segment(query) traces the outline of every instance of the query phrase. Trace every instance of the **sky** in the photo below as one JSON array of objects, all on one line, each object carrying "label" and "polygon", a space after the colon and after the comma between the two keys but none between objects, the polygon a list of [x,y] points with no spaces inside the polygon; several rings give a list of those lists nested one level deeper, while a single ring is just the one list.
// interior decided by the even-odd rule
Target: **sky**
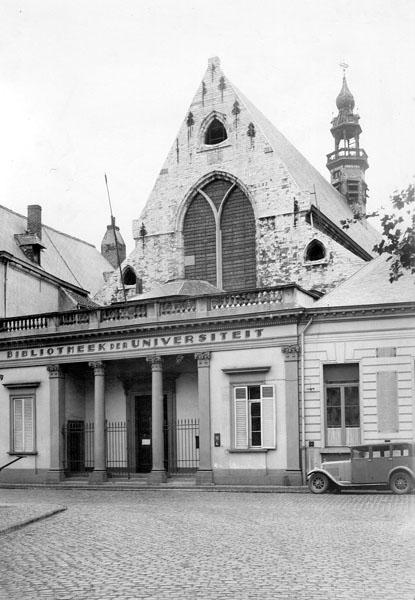
[{"label": "sky", "polygon": [[360,140],[370,159],[366,179],[369,186],[368,212],[388,205],[388,198],[395,189],[402,189],[414,180],[415,88],[415,2],[410,0],[2,0],[0,4],[0,204],[25,215],[29,204],[41,204],[43,223],[99,246],[110,220],[104,174],[108,177],[113,211],[129,251],[133,248],[132,221],[138,218],[205,71],[209,56],[219,56],[225,76],[237,86],[327,179],[326,154],[334,149],[329,124],[336,112],[335,99],[341,88],[342,70],[338,64],[346,61],[348,85],[354,96],[363,132]]}]

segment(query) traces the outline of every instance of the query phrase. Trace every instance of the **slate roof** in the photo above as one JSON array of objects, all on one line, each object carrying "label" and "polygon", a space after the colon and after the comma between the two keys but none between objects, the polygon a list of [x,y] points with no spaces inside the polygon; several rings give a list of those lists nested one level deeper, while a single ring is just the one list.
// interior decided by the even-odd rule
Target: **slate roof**
[{"label": "slate roof", "polygon": [[[309,162],[244,95],[235,86],[231,84],[240,100],[251,114],[254,124],[259,128],[277,157],[286,167],[288,171],[302,192],[313,192],[315,187],[316,196],[310,196],[311,202],[336,225],[342,229],[341,221],[352,218],[353,214],[346,200]],[[373,255],[373,246],[380,240],[380,233],[366,222],[362,221],[350,225],[349,229],[345,230],[345,234],[351,238],[370,254]]]},{"label": "slate roof", "polygon": [[385,255],[381,255],[363,266],[349,278],[332,291],[316,302],[312,308],[327,307],[335,307],[361,305],[384,304],[407,302],[415,302],[415,276],[407,272],[400,278],[396,281],[392,283],[389,282],[389,270],[390,264]]},{"label": "slate roof", "polygon": [[[112,266],[98,251],[93,245],[44,225],[42,225],[42,245],[46,247],[41,253],[41,270],[62,280],[88,291],[93,295],[97,292],[104,282],[102,273],[114,270]],[[0,250],[8,252],[17,258],[29,264],[34,265],[25,255],[14,238],[14,234],[25,234],[27,226],[27,218],[5,207],[0,205]]]}]

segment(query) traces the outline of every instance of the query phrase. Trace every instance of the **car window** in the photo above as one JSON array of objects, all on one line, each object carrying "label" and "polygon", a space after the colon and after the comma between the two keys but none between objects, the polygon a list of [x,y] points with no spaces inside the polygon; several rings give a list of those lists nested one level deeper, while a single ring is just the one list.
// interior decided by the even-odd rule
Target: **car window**
[{"label": "car window", "polygon": [[409,448],[405,447],[407,448],[394,448],[393,451],[393,456],[395,457],[408,456],[410,455],[409,450]]},{"label": "car window", "polygon": [[374,448],[373,450],[372,457],[374,458],[378,458],[389,457],[390,453],[389,452],[389,448],[383,449],[378,449]]},{"label": "car window", "polygon": [[352,455],[353,459],[368,458],[369,458],[369,450],[357,449],[353,449],[352,451]]}]

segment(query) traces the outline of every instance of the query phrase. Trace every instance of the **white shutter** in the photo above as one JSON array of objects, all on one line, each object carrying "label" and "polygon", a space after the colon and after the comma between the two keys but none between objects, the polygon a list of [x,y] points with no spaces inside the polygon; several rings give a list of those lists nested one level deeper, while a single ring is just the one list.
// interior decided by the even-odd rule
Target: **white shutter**
[{"label": "white shutter", "polygon": [[27,397],[23,398],[13,398],[13,452],[30,452],[34,451],[34,424],[33,417],[34,413],[33,408],[33,397]]},{"label": "white shutter", "polygon": [[261,385],[262,418],[262,446],[265,448],[276,448],[276,430],[275,407],[275,400],[274,385]]},{"label": "white shutter", "polygon": [[248,447],[248,401],[247,386],[234,387],[234,447],[237,449],[244,449]]},{"label": "white shutter", "polygon": [[17,398],[13,400],[13,451],[23,451],[23,399]]},{"label": "white shutter", "polygon": [[24,399],[24,431],[23,429],[24,437],[24,451],[30,452],[34,450],[34,445],[33,443],[34,439],[33,431],[34,433],[33,412],[33,399],[30,397]]}]

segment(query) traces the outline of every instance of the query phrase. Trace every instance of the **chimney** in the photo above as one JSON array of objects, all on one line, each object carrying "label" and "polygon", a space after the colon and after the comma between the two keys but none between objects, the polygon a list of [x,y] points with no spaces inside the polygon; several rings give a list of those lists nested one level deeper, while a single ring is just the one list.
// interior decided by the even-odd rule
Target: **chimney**
[{"label": "chimney", "polygon": [[42,210],[40,205],[29,205],[28,207],[27,226],[27,230],[29,234],[33,234],[37,236],[41,241],[42,237],[42,229],[41,212]]}]

